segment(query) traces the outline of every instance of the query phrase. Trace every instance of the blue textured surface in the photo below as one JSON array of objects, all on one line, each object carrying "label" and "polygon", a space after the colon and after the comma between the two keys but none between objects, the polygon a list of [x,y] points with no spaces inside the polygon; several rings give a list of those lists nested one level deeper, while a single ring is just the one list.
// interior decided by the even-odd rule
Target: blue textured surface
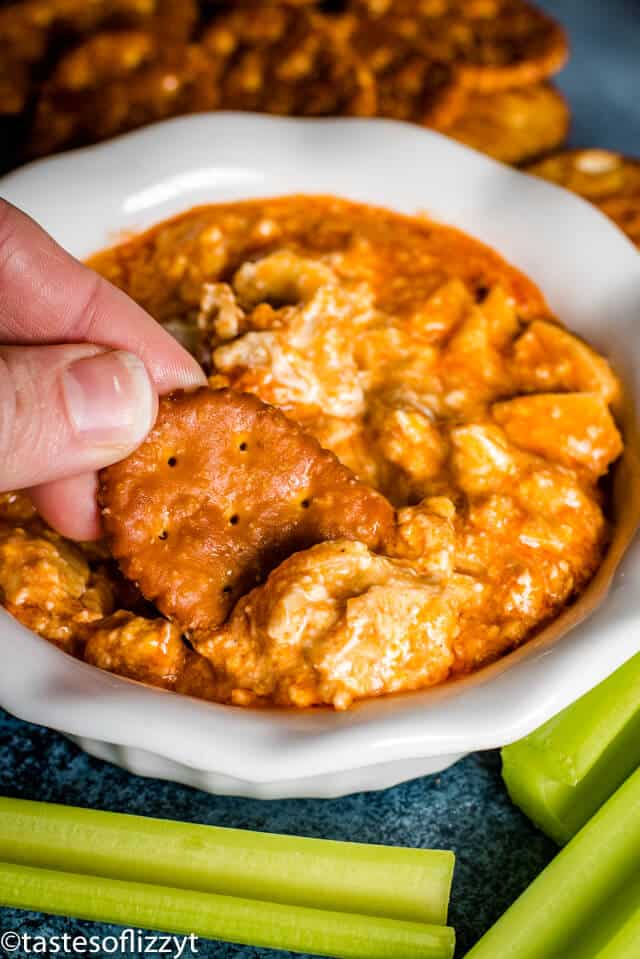
[{"label": "blue textured surface", "polygon": [[[498,755],[494,753],[470,756],[441,775],[428,777],[376,794],[360,794],[333,801],[302,800],[270,802],[214,797],[185,787],[131,776],[112,766],[87,757],[55,733],[14,720],[0,711],[0,794],[208,823],[328,838],[455,849],[457,861],[450,920],[458,932],[459,958],[554,855],[554,847],[508,801],[500,780]],[[572,41],[573,59],[559,80],[573,110],[572,143],[608,147],[640,155],[640,4],[632,0],[542,0],[542,4],[566,24]],[[13,928],[33,935],[117,933],[117,928],[5,909],[0,910],[0,932]],[[198,954],[206,959],[275,959],[280,953],[201,941]],[[2,952],[0,956],[23,956],[23,952]]]}]

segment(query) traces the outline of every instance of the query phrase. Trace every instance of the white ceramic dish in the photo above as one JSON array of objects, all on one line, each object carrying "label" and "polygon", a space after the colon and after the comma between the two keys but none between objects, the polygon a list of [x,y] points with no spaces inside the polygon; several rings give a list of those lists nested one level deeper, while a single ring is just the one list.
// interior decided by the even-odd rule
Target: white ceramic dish
[{"label": "white ceramic dish", "polygon": [[[592,207],[565,192],[500,165],[435,133],[384,120],[296,121],[241,114],[213,114],[168,121],[99,146],[38,162],[1,180],[0,193],[29,212],[69,250],[82,257],[111,242],[119,231],[139,229],[199,203],[297,192],[337,194],[411,213],[424,211],[487,242],[536,280],[561,320],[610,356],[640,409],[640,257],[623,235]],[[267,797],[333,796],[357,790],[378,788],[445,767],[465,752],[502,745],[524,735],[608,675],[640,647],[640,543],[636,537],[617,572],[609,594],[597,611],[556,643],[540,638],[471,679],[438,689],[361,704],[346,713],[245,710],[201,702],[119,678],[68,657],[0,611],[0,703],[16,716],[61,730],[89,752],[141,774],[173,779],[215,792]]]}]

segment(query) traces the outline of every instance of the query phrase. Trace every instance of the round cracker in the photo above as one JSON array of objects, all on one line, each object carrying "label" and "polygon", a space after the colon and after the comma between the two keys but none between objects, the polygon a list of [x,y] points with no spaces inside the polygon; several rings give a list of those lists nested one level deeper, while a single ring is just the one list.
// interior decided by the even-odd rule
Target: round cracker
[{"label": "round cracker", "polygon": [[458,73],[452,64],[426,57],[416,37],[391,29],[385,18],[358,19],[349,15],[335,18],[356,54],[366,65],[375,79],[377,110],[379,116],[442,128],[452,122],[461,110],[464,100],[464,91],[459,81]]},{"label": "round cracker", "polygon": [[460,116],[444,132],[449,136],[504,163],[519,164],[528,161],[560,146],[567,136],[570,120],[569,107],[560,92],[549,84],[535,84],[530,86],[488,94],[470,93]]},{"label": "round cracker", "polygon": [[93,0],[89,3],[84,0],[25,0],[8,4],[0,8],[0,113],[17,114],[27,106],[31,95],[39,84],[53,54],[99,30],[126,29],[147,29],[165,42],[175,44],[187,40],[195,26],[198,14],[195,0]]},{"label": "round cracker", "polygon": [[376,111],[376,89],[371,72],[349,46],[336,22],[306,8],[253,3],[242,5],[225,15],[219,16],[203,34],[202,43],[218,63],[220,71],[220,107],[224,109],[245,110],[284,115],[311,116],[346,115],[372,116]]},{"label": "round cracker", "polygon": [[611,151],[599,149],[579,149],[558,153],[526,168],[528,172],[565,187],[595,204],[623,230],[636,246],[640,247],[640,159],[625,156]]},{"label": "round cracker", "polygon": [[351,0],[352,9],[378,20],[386,30],[419,43],[424,54],[434,60],[449,63],[457,69],[462,83],[470,89],[485,93],[536,83],[554,74],[565,64],[568,54],[568,43],[564,30],[556,21],[524,0]]},{"label": "round cracker", "polygon": [[32,156],[43,155],[65,147],[91,143],[167,117],[216,107],[217,73],[211,60],[198,45],[168,45],[152,32],[136,30],[97,33],[63,57],[43,88],[37,104],[27,152]]},{"label": "round cracker", "polygon": [[288,555],[327,539],[350,538],[377,549],[393,528],[394,512],[386,498],[360,482],[335,457],[279,411],[248,394],[203,388],[191,394],[177,393],[161,399],[157,422],[145,442],[128,458],[100,473],[100,501],[112,550],[126,576],[136,582],[146,598],[155,602],[160,610],[187,630],[209,630],[221,624],[239,597],[265,578]]}]

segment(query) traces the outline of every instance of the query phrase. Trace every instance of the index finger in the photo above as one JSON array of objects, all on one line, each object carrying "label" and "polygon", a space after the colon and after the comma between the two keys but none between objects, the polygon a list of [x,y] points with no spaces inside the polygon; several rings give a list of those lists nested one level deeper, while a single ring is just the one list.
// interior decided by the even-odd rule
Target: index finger
[{"label": "index finger", "polygon": [[189,389],[207,382],[204,373],[194,358],[147,313],[125,294],[70,255],[28,216],[0,198],[0,342],[7,344],[53,344],[87,342],[132,352],[142,359],[160,394],[180,388]]}]

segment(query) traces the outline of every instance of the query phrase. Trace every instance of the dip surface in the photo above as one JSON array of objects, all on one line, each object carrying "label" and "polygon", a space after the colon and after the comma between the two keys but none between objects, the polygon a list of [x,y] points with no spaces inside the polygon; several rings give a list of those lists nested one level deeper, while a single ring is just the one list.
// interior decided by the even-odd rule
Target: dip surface
[{"label": "dip surface", "polygon": [[0,588],[5,606],[18,618],[71,653],[112,671],[193,695],[236,704],[331,705],[344,709],[357,699],[428,686],[474,670],[519,645],[576,598],[597,569],[609,539],[602,479],[624,448],[612,414],[620,399],[619,383],[604,358],[556,322],[535,285],[484,245],[448,227],[331,197],[288,197],[200,207],[92,257],[90,265],[133,297],[200,359],[213,385],[253,393],[302,425],[363,481],[386,495],[398,512],[395,536],[376,554],[359,542],[330,541],[293,554],[237,603],[226,623],[208,635],[189,636],[189,644],[120,577],[105,547],[72,545],[45,528],[19,494],[6,494],[0,507]]}]

